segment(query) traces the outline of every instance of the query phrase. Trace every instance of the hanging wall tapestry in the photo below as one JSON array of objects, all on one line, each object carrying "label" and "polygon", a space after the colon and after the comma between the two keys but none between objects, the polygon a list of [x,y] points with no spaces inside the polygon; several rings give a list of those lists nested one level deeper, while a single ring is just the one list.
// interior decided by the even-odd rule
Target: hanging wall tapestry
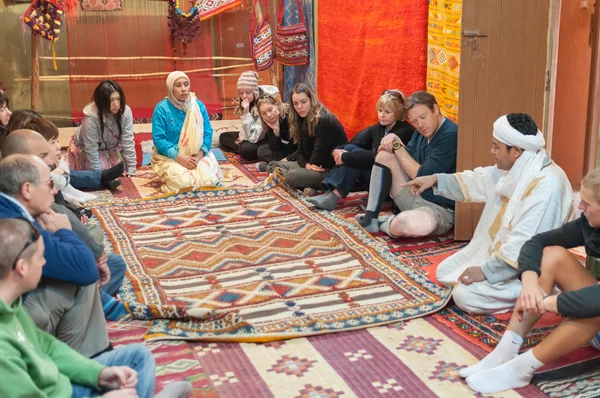
[{"label": "hanging wall tapestry", "polygon": [[[310,85],[311,87],[316,88],[316,75],[315,71],[316,63],[316,58],[315,51],[317,38],[315,34],[315,22],[313,18],[314,12],[314,4],[316,0],[301,0],[302,8],[308,31],[309,63],[305,65],[293,66],[284,66],[284,98],[288,100],[293,86],[297,83],[304,82]],[[284,0],[284,24],[291,25],[300,21],[300,17],[296,5],[296,0]]]},{"label": "hanging wall tapestry", "polygon": [[32,30],[32,34],[38,35],[48,40],[53,41],[57,40],[62,26],[62,19],[64,15],[64,3],[60,0],[33,0],[23,16],[24,21]]},{"label": "hanging wall tapestry", "polygon": [[425,89],[427,60],[427,34],[428,0],[396,0],[391,7],[389,0],[373,0],[361,3],[361,7],[357,7],[355,2],[343,0],[318,1],[317,15],[314,20],[318,23],[318,46],[317,53],[318,63],[317,86],[319,97],[340,120],[349,138],[353,137],[357,132],[377,121],[375,106],[383,89],[398,88],[408,95],[415,91]]},{"label": "hanging wall tapestry", "polygon": [[284,6],[284,0],[281,0],[278,13],[278,22],[276,36],[276,52],[275,57],[282,65],[304,65],[308,63],[309,50],[308,47],[308,31],[304,17],[300,0],[296,1],[300,18],[300,23],[286,26],[283,26]]},{"label": "hanging wall tapestry", "polygon": [[175,52],[175,42],[181,42],[183,49],[183,53],[187,55],[187,44],[192,42],[192,40],[200,34],[201,27],[200,24],[200,15],[199,0],[195,0],[191,1],[191,9],[187,13],[182,11],[180,7],[180,0],[169,0],[168,15],[168,23],[171,33],[170,38],[172,46]]},{"label": "hanging wall tapestry", "polygon": [[458,124],[459,85],[460,61],[461,31],[462,0],[430,0],[429,7],[428,30],[427,91],[435,96],[445,115]]},{"label": "hanging wall tapestry", "polygon": [[267,12],[267,0],[263,1],[262,11],[265,13],[261,21],[257,25],[257,8],[260,8],[260,0],[253,2],[253,9],[250,26],[250,37],[251,53],[256,70],[260,71],[268,69],[273,64],[274,58],[273,50],[272,31]]},{"label": "hanging wall tapestry", "polygon": [[242,0],[199,0],[199,7],[200,19],[204,20],[214,16],[242,4]]},{"label": "hanging wall tapestry", "polygon": [[82,10],[87,11],[121,11],[123,7],[122,0],[81,0],[81,6]]},{"label": "hanging wall tapestry", "polygon": [[53,64],[54,70],[58,70],[56,62],[56,57],[54,44],[58,37],[62,24],[62,19],[64,15],[64,2],[61,0],[33,0],[29,7],[23,15],[23,19],[24,23],[31,27],[33,35],[38,35],[48,40],[52,41]]}]

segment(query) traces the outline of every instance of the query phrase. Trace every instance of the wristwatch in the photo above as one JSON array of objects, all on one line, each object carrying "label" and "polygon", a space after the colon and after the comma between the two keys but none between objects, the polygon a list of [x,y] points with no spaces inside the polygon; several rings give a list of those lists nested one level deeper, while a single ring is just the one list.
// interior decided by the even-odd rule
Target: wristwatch
[{"label": "wristwatch", "polygon": [[393,153],[397,150],[401,148],[404,145],[400,142],[402,141],[397,141],[392,144],[392,151]]}]

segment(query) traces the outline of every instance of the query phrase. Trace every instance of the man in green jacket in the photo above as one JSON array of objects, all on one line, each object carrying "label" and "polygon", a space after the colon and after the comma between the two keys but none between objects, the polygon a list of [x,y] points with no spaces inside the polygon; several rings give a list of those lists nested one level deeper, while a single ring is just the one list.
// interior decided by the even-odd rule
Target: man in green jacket
[{"label": "man in green jacket", "polygon": [[[92,397],[102,395],[107,398],[126,397],[152,397],[155,389],[155,360],[147,348],[138,344],[127,345],[102,354],[94,359],[88,359],[51,335],[37,328],[22,304],[22,295],[36,287],[40,279],[45,262],[44,255],[44,242],[35,226],[26,219],[0,219],[0,316],[0,372],[2,379],[0,386],[0,397]],[[174,382],[165,387],[157,397],[187,397],[192,386],[186,382]]]}]

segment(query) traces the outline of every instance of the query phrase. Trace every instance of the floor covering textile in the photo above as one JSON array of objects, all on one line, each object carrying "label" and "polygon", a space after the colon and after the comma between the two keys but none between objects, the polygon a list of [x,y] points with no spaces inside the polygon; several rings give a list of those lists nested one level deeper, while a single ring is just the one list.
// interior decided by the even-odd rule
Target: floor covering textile
[{"label": "floor covering textile", "polygon": [[[478,397],[457,377],[458,368],[473,364],[489,352],[508,323],[509,315],[478,317],[468,316],[452,305],[433,316],[366,329],[281,341],[254,343],[195,342],[171,340],[143,341],[152,321],[113,322],[109,324],[109,336],[115,345],[136,342],[146,343],[157,359],[157,383],[159,387],[172,380],[187,379],[193,384],[192,397],[372,397],[376,396],[399,397],[439,396],[444,397]],[[549,395],[559,397],[600,397],[600,365],[595,349],[583,348],[563,360],[541,370],[532,382]],[[434,281],[435,267],[446,257],[466,244],[454,241],[452,235],[422,239],[392,240],[382,234],[374,234],[375,239],[384,244],[409,267]],[[154,179],[149,170],[145,179],[140,175],[123,184],[117,192],[100,191],[98,203],[117,203],[149,196],[147,184]],[[267,174],[256,171],[255,163],[247,163],[228,155],[228,162],[221,165],[231,171],[249,186],[265,178]],[[354,193],[340,202],[335,212],[338,216],[350,218],[365,208],[366,193]],[[545,318],[526,342],[526,346],[533,344],[549,331],[557,319]],[[504,397],[521,396],[529,397],[546,396],[537,387],[530,387],[495,395]],[[224,184],[234,186],[237,182],[231,181]],[[386,203],[384,211],[390,211],[390,206]]]},{"label": "floor covering textile", "polygon": [[156,319],[148,332],[147,339],[203,339],[225,341],[267,341],[360,328],[423,316],[444,307],[451,291],[431,282],[422,274],[407,266],[355,223],[332,213],[311,211],[300,195],[292,195],[281,183],[276,173],[269,181],[254,188],[193,191],[134,202],[95,207],[94,213],[106,231],[115,251],[124,257],[130,267],[120,294],[137,319]]}]

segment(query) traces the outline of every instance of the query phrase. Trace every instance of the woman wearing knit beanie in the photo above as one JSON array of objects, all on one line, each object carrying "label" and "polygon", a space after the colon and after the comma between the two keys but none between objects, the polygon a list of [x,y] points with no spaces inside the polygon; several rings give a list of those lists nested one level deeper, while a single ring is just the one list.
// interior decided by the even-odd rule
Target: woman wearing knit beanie
[{"label": "woman wearing knit beanie", "polygon": [[264,91],[269,92],[277,88],[272,86],[259,86],[258,82],[259,76],[257,72],[253,71],[245,71],[240,76],[237,82],[237,87],[239,98],[239,105],[236,107],[235,114],[241,117],[242,125],[242,131],[239,133],[235,132],[223,133],[219,138],[221,146],[225,151],[235,152],[245,159],[251,161],[258,160],[257,151],[259,146],[267,144],[264,130],[255,105],[260,95]]}]

